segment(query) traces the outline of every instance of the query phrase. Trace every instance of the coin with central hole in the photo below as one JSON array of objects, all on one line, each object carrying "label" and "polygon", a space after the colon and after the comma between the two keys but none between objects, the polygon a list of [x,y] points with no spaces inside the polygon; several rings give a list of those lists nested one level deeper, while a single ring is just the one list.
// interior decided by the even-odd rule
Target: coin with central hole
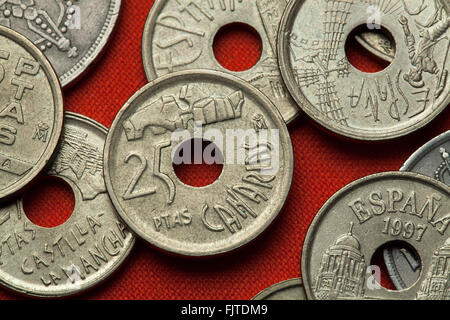
[{"label": "coin with central hole", "polygon": [[[141,89],[125,104],[116,117],[108,135],[105,151],[105,174],[108,191],[119,213],[133,231],[155,246],[179,255],[200,256],[220,254],[238,248],[252,240],[268,227],[282,208],[290,187],[293,170],[293,153],[290,138],[284,121],[268,99],[257,89],[236,77],[215,71],[198,70],[178,72],[161,77]],[[190,164],[193,155],[195,163],[223,163],[223,169],[218,179],[208,186],[192,187],[182,182],[175,173],[174,164]],[[203,152],[201,139],[213,142]],[[192,139],[199,142],[190,148]]]},{"label": "coin with central hole", "polygon": [[306,300],[306,295],[303,286],[303,281],[299,278],[294,278],[296,279],[291,279],[280,282],[269,287],[257,294],[252,300]]},{"label": "coin with central hole", "polygon": [[[299,110],[289,94],[282,80],[277,62],[276,49],[277,32],[282,14],[287,4],[288,0],[264,0],[246,1],[240,0],[222,1],[212,0],[208,1],[160,0],[155,3],[148,17],[143,36],[143,61],[148,80],[153,80],[162,75],[177,71],[200,68],[227,72],[246,80],[259,89],[269,98],[278,109],[286,122],[292,121],[297,115]],[[256,31],[259,35],[262,45],[262,51],[258,62],[250,69],[239,72],[234,72],[226,69],[217,60],[213,51],[213,45],[216,36],[222,28],[236,23]]]},{"label": "coin with central hole", "polygon": [[[315,299],[450,299],[449,285],[450,275],[448,265],[450,245],[450,189],[440,182],[415,173],[389,172],[366,177],[348,185],[331,197],[319,211],[309,229],[304,243],[302,257],[302,272],[305,288],[308,298]],[[388,243],[400,240],[416,250],[421,262],[422,271],[411,286],[400,291],[387,290],[379,285],[381,277],[379,267],[370,265],[373,257],[378,249]]]},{"label": "coin with central hole", "polygon": [[66,112],[63,134],[57,150],[56,156],[50,166],[48,174],[62,179],[71,187],[74,194],[75,202],[73,213],[65,223],[53,228],[44,228],[33,224],[27,217],[24,211],[22,199],[0,207],[0,234],[2,234],[0,248],[0,283],[7,287],[20,293],[42,297],[54,297],[72,295],[92,287],[108,277],[118,268],[128,255],[134,245],[134,237],[121,221],[108,196],[103,175],[103,150],[107,131],[105,127],[83,116]]},{"label": "coin with central hole", "polygon": [[[415,172],[431,177],[444,183],[450,187],[450,130],[440,135],[429,142],[415,152],[405,163],[400,170],[402,171]],[[406,248],[386,248],[384,252],[385,261],[388,272],[396,288],[400,290],[407,288],[413,284],[420,270],[420,260],[411,252]]]},{"label": "coin with central hole", "polygon": [[0,25],[8,27],[22,34],[35,43],[51,62],[63,86],[67,85],[80,76],[91,64],[97,57],[105,46],[112,32],[117,20],[122,0],[102,0],[90,1],[68,0],[43,1],[21,0],[0,0]]},{"label": "coin with central hole", "polygon": [[38,175],[45,166],[54,152],[61,133],[63,121],[63,101],[59,82],[50,64],[42,53],[29,41],[22,36],[7,28],[0,27],[0,200],[4,199],[19,191]]},{"label": "coin with central hole", "polygon": [[450,39],[449,6],[448,1],[434,0],[424,0],[422,6],[404,1],[393,2],[388,5],[380,3],[377,9],[381,17],[381,27],[391,35],[396,48],[395,58],[388,67],[378,73],[365,73],[353,67],[346,56],[345,44],[349,35],[365,26],[373,20],[368,13],[374,2],[347,0],[300,0],[289,2],[281,22],[279,37],[278,53],[282,75],[291,94],[301,108],[316,122],[329,131],[350,138],[369,141],[391,139],[406,135],[426,125],[448,106],[450,101],[448,76]]}]

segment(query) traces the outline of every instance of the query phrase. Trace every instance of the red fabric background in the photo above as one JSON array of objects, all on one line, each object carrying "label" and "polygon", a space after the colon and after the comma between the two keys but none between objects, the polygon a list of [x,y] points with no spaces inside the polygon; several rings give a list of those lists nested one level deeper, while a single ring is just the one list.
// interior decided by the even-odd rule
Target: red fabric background
[{"label": "red fabric background", "polygon": [[[282,280],[300,276],[300,261],[302,244],[309,225],[317,211],[331,195],[347,184],[366,175],[384,171],[397,170],[413,151],[438,134],[450,128],[449,109],[424,130],[394,142],[369,144],[345,141],[327,134],[302,115],[293,123],[289,125],[295,152],[295,171],[290,195],[279,217],[266,232],[246,247],[224,256],[205,259],[187,259],[160,252],[139,239],[126,262],[111,278],[93,289],[77,297],[83,299],[249,299],[263,289]],[[146,83],[141,56],[141,37],[145,22],[153,1],[125,0],[123,4],[117,28],[106,50],[99,60],[79,82],[64,92],[66,109],[86,115],[109,127],[117,112],[133,93]],[[40,221],[48,219],[51,224],[59,221],[58,211],[69,211],[74,198],[59,185],[39,187],[42,198],[29,200],[39,205],[33,207],[33,216]],[[242,33],[232,36],[217,44],[216,55],[231,68],[240,68],[250,63],[258,49],[258,43]],[[366,59],[363,51],[353,43],[349,58],[366,71],[377,71],[381,65],[380,61]],[[4,289],[0,289],[0,299],[16,299],[21,297]],[[206,171],[198,179],[207,179],[210,174]],[[243,46],[249,54],[241,54]],[[211,176],[217,174],[212,168]]]}]

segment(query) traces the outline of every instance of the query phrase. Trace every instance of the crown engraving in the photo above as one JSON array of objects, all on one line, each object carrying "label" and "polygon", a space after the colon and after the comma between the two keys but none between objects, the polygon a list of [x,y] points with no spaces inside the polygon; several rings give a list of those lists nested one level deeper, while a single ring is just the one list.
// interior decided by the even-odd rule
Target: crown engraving
[{"label": "crown engraving", "polygon": [[60,52],[66,52],[69,58],[73,58],[78,56],[78,49],[65,34],[70,29],[79,29],[80,25],[80,14],[79,7],[75,5],[73,0],[53,0],[57,3],[58,14],[53,14],[43,8],[39,8],[35,0],[0,0],[0,25],[13,28],[16,23],[36,36],[32,40],[43,52],[55,46]]},{"label": "crown engraving", "polygon": [[445,148],[440,148],[440,153],[443,160],[443,161],[436,170],[435,173],[435,179],[436,179],[448,185],[450,185],[450,155]]}]

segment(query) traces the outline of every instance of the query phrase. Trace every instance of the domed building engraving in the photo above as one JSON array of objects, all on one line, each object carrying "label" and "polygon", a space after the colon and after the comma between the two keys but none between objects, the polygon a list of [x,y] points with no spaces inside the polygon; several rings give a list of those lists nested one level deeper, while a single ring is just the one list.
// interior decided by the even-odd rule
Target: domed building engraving
[{"label": "domed building engraving", "polygon": [[450,237],[445,243],[443,247],[439,249],[434,253],[431,266],[426,278],[421,285],[421,290],[417,293],[417,298],[421,300],[450,300]]},{"label": "domed building engraving", "polygon": [[360,298],[364,297],[364,291],[366,268],[364,257],[361,253],[361,246],[359,240],[354,236],[352,231],[353,227],[353,223],[351,223],[349,233],[341,236],[337,239],[334,245],[328,248],[323,256],[319,273],[316,279],[314,288],[315,294],[318,299],[345,299]]}]

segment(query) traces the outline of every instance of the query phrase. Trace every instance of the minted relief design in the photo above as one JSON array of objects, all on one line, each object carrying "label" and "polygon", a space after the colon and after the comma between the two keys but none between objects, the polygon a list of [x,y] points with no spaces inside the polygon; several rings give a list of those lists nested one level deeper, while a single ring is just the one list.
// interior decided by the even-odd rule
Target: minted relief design
[{"label": "minted relief design", "polygon": [[283,0],[274,1],[270,0],[256,0],[256,6],[259,14],[271,47],[270,56],[261,61],[261,67],[262,71],[257,73],[247,80],[253,85],[265,93],[278,100],[281,99],[287,99],[289,96],[286,88],[281,78],[281,76],[276,55],[276,43],[279,24],[283,13],[280,7],[281,6],[275,2],[279,1],[287,3],[289,1]]},{"label": "minted relief design", "polygon": [[35,133],[33,134],[33,138],[34,140],[38,140],[44,143],[46,143],[48,139],[48,135],[50,127],[49,126],[49,125],[43,122],[39,122],[35,129]]},{"label": "minted relief design", "polygon": [[[239,90],[234,92],[227,96],[211,96],[203,93],[199,86],[183,85],[177,95],[164,96],[154,101],[134,114],[122,124],[128,141],[130,142],[142,139],[146,128],[150,127],[151,132],[157,136],[183,129],[188,129],[190,121],[202,126],[240,118],[245,101],[243,92]],[[138,170],[122,196],[124,200],[128,200],[156,193],[157,186],[149,186],[145,189],[137,190],[139,181],[148,165],[148,161],[142,153],[132,152],[124,159],[127,164],[131,158],[136,158],[140,162]],[[172,145],[171,137],[169,136],[154,148],[154,158],[152,171],[153,175],[162,181],[168,189],[167,204],[172,204],[175,198],[176,188],[174,181],[165,173],[161,172],[161,159],[163,150]]]},{"label": "minted relief design", "polygon": [[336,241],[334,245],[330,246],[326,251],[323,256],[319,273],[316,279],[314,288],[315,294],[318,299],[348,299],[364,297],[364,291],[366,268],[366,263],[364,257],[361,252],[361,248],[360,241],[353,234],[353,223],[351,223],[350,229],[348,234],[340,236]]},{"label": "minted relief design", "polygon": [[[345,40],[344,29],[354,0],[326,0],[326,15],[324,23],[323,35],[323,39],[314,41],[311,43],[305,39],[298,40],[295,34],[291,36],[291,52],[296,63],[301,62],[303,63],[295,68],[296,80],[297,84],[302,87],[307,87],[314,86],[317,90],[317,105],[321,113],[328,118],[344,126],[348,126],[347,117],[343,111],[342,102],[338,96],[336,85],[336,78],[346,78],[349,74],[349,64],[345,57],[338,57],[338,52]],[[312,52],[305,55],[299,56],[296,52],[305,52],[310,51]],[[296,50],[299,48],[303,50]]]},{"label": "minted relief design", "polygon": [[440,151],[443,161],[437,169],[436,168],[435,175],[435,179],[436,179],[448,185],[450,185],[450,155],[445,148],[441,148]]},{"label": "minted relief design", "polygon": [[[240,0],[223,0],[191,1],[174,0],[178,5],[178,13],[162,14],[155,25],[174,32],[167,38],[155,37],[154,44],[162,52],[155,55],[155,68],[160,71],[169,73],[184,69],[201,58],[205,51],[200,45],[196,45],[196,40],[207,38],[207,32],[203,31],[199,24],[217,21],[217,15],[224,15],[227,11],[232,13],[239,10],[239,4],[244,2]],[[282,80],[276,55],[276,43],[279,24],[285,7],[288,2],[287,0],[255,0],[255,9],[260,19],[259,24],[263,26],[264,32],[263,36],[267,39],[270,49],[267,56],[260,62],[260,66],[245,79],[273,99],[280,100],[285,100],[289,98],[289,94]]]},{"label": "minted relief design", "polygon": [[46,0],[49,1],[54,1],[59,9],[58,15],[53,15],[43,9],[39,8],[36,0],[0,0],[0,25],[13,28],[15,23],[26,22],[26,28],[38,37],[32,40],[43,52],[53,47],[57,48],[60,52],[66,52],[69,58],[74,58],[78,56],[78,48],[72,44],[72,41],[64,34],[70,29],[79,29],[79,7],[73,4],[76,0]]},{"label": "minted relief design", "polygon": [[420,300],[450,300],[450,238],[448,238],[444,245],[433,254],[431,266],[424,281],[422,282],[421,289],[416,296]]},{"label": "minted relief design", "polygon": [[[424,1],[413,4],[409,1],[363,1],[364,3],[378,6],[385,16],[400,26],[400,32],[394,35],[396,42],[406,47],[408,52],[404,66],[397,61],[393,62],[392,68],[370,76],[360,76],[351,69],[344,50],[347,31],[346,27],[351,16],[359,13],[360,3],[353,0],[320,0],[324,7],[323,18],[322,37],[316,39],[312,34],[300,36],[294,30],[289,36],[289,41],[293,78],[300,90],[320,114],[321,118],[326,118],[331,123],[345,127],[358,128],[362,125],[380,128],[387,125],[391,126],[416,118],[420,120],[423,115],[432,112],[434,107],[441,103],[448,88],[448,57],[450,49],[450,19],[447,12],[448,8],[443,0]],[[343,82],[342,78],[348,79],[349,85],[341,90],[337,90],[338,83]]]},{"label": "minted relief design", "polygon": [[57,155],[50,170],[50,174],[52,174],[66,177],[75,183],[75,185],[79,188],[84,200],[94,200],[99,194],[107,192],[103,176],[103,156],[98,148],[87,142],[88,134],[82,132],[71,128],[65,128]]},{"label": "minted relief design", "polygon": [[153,134],[160,135],[180,129],[187,129],[190,121],[206,125],[240,118],[245,99],[242,91],[237,91],[225,97],[221,96],[209,96],[203,93],[197,86],[185,85],[181,89],[178,95],[164,96],[146,106],[125,121],[123,125],[128,141],[132,141],[142,139],[146,128],[150,127]]},{"label": "minted relief design", "polygon": [[[423,78],[423,73],[428,73],[436,76],[437,80],[437,84],[435,90],[435,98],[439,97],[445,89],[448,77],[448,71],[446,68],[446,64],[450,47],[450,40],[448,36],[448,31],[450,27],[450,19],[443,5],[440,0],[435,0],[435,12],[425,21],[414,21],[420,31],[418,40],[410,30],[410,20],[404,16],[400,17],[399,22],[403,28],[405,36],[405,43],[409,51],[409,55],[412,67],[407,74],[404,75],[404,79],[414,88],[425,88],[426,84]],[[404,2],[405,11],[414,17],[420,15],[427,7],[422,5],[415,10],[409,9],[406,3]],[[441,42],[444,42],[446,46],[445,54],[440,57],[435,57],[434,52],[435,46]]]}]

